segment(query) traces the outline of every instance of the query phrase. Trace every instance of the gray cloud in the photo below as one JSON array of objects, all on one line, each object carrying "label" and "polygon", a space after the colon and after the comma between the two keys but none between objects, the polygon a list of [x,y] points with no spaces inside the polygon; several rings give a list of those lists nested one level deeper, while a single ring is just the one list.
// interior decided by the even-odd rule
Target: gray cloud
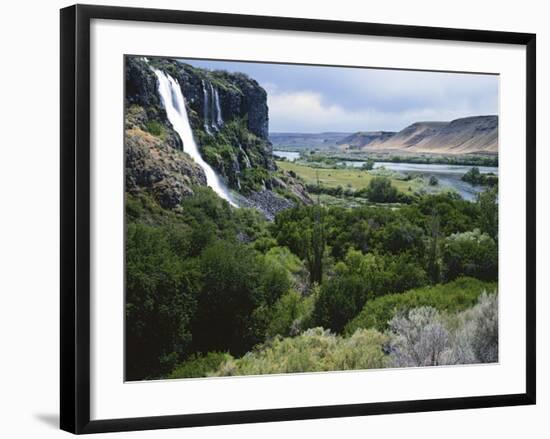
[{"label": "gray cloud", "polygon": [[270,130],[303,132],[328,131],[397,130],[417,121],[434,120],[450,120],[461,117],[484,114],[498,114],[498,76],[490,75],[356,68],[213,61],[181,60],[195,66],[243,72],[255,79],[268,91],[268,104],[270,108]]}]

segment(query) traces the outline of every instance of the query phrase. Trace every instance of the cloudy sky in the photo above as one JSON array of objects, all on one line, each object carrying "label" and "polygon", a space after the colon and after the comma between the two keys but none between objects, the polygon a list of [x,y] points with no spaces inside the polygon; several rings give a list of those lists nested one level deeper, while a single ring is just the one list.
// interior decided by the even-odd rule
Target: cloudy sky
[{"label": "cloudy sky", "polygon": [[267,91],[271,132],[308,132],[341,131],[345,132],[382,130],[397,131],[412,123],[420,121],[447,121],[461,117],[479,115],[498,114],[498,76],[490,75],[447,73],[316,66],[193,60],[181,60],[198,67],[242,72],[257,80]]}]

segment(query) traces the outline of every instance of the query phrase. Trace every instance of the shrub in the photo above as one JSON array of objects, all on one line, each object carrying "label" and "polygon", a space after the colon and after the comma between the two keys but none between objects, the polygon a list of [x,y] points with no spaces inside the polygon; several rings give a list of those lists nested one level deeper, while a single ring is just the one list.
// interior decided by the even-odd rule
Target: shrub
[{"label": "shrub", "polygon": [[480,215],[479,222],[481,230],[482,231],[487,234],[496,241],[498,241],[498,187],[493,187],[479,194],[477,201],[480,211]]},{"label": "shrub", "polygon": [[393,221],[372,233],[372,238],[376,245],[376,248],[382,251],[396,254],[411,251],[421,254],[423,253],[423,229],[407,221],[398,219],[397,221]]},{"label": "shrub", "polygon": [[374,177],[369,183],[366,193],[369,200],[373,202],[385,203],[398,202],[399,200],[399,195],[397,189],[391,184],[391,180],[387,178],[383,177]]},{"label": "shrub", "polygon": [[155,120],[151,120],[146,123],[146,130],[151,134],[158,137],[162,137],[164,134],[165,130],[162,124],[159,122]]},{"label": "shrub", "polygon": [[427,278],[424,270],[405,255],[383,255],[363,254],[357,250],[349,249],[344,262],[337,264],[335,276],[322,284],[319,297],[316,303],[313,316],[316,324],[327,327],[336,332],[341,332],[346,324],[359,313],[367,301],[377,296],[395,292],[399,292],[426,284]]},{"label": "shrub", "polygon": [[462,180],[468,182],[473,185],[497,186],[498,182],[498,176],[493,173],[482,174],[477,167],[473,167],[461,177]]},{"label": "shrub", "polygon": [[216,371],[220,364],[232,358],[230,354],[219,352],[209,352],[205,355],[193,354],[184,362],[177,366],[166,378],[171,379],[205,377]]},{"label": "shrub", "polygon": [[267,327],[266,336],[271,337],[278,335],[285,337],[298,335],[303,329],[309,325],[315,301],[314,295],[304,297],[299,293],[291,289],[279,299],[274,305],[270,313],[270,320]]},{"label": "shrub", "polygon": [[489,281],[498,279],[498,249],[496,243],[490,236],[476,229],[470,232],[454,234],[446,238],[443,247],[442,255],[443,265],[443,275],[445,279],[450,280],[457,278],[459,276],[470,276]]},{"label": "shrub", "polygon": [[286,247],[275,246],[268,250],[264,258],[265,264],[272,267],[276,267],[280,270],[284,272],[288,280],[287,288],[282,291],[283,293],[292,288],[300,292],[306,292],[308,285],[308,273],[304,263]]},{"label": "shrub", "polygon": [[191,341],[190,322],[196,309],[196,297],[200,287],[196,261],[192,259],[180,259],[175,248],[176,241],[172,241],[169,236],[176,236],[166,228],[129,224],[127,228],[126,248],[126,377],[129,381],[158,376],[171,370],[177,362],[181,360],[188,350]]},{"label": "shrub", "polygon": [[482,176],[478,167],[475,166],[469,169],[461,178],[462,180],[470,183],[474,185],[476,185],[481,184]]},{"label": "shrub", "polygon": [[386,336],[374,330],[358,330],[352,337],[344,338],[333,334],[322,328],[313,328],[296,337],[288,338],[278,337],[260,346],[239,359],[231,359],[225,362],[220,366],[215,374],[221,376],[308,372],[381,368],[386,366],[386,357],[382,349],[383,344],[388,340]]},{"label": "shrub", "polygon": [[498,361],[498,299],[496,294],[488,295],[484,292],[479,298],[478,303],[473,307],[459,314],[453,318],[441,313],[432,307],[422,307],[413,309],[406,313],[400,313],[392,318],[389,324],[389,347],[391,363],[393,367],[410,367],[458,364],[486,363]]},{"label": "shrub", "polygon": [[380,331],[386,330],[388,323],[397,312],[407,312],[415,307],[429,306],[441,311],[446,311],[450,313],[455,313],[474,306],[481,294],[486,290],[491,291],[496,289],[496,284],[484,282],[470,278],[459,278],[450,283],[424,287],[399,294],[391,294],[376,298],[367,302],[357,317],[346,325],[344,333],[350,335],[359,328],[375,328]]},{"label": "shrub", "polygon": [[477,204],[462,199],[458,193],[452,192],[447,192],[438,194],[423,196],[415,202],[413,206],[403,207],[402,214],[407,217],[410,221],[421,227],[425,227],[427,222],[427,218],[435,216],[439,218],[440,228],[441,234],[446,235],[471,230],[478,226],[479,208]]},{"label": "shrub", "polygon": [[250,319],[255,309],[262,304],[262,293],[259,284],[259,278],[261,273],[256,254],[253,250],[242,244],[223,241],[218,241],[206,248],[200,257],[200,270],[203,278],[202,287],[198,300],[198,306],[193,323],[193,344],[197,352],[220,351],[228,350],[233,354],[242,354],[259,341],[257,335],[250,326]]},{"label": "shrub", "polygon": [[453,362],[464,364],[498,362],[498,298],[497,294],[488,294],[484,292],[479,298],[477,305],[461,314],[459,317],[459,327],[454,341],[453,358]]},{"label": "shrub", "polygon": [[447,363],[449,355],[449,333],[444,326],[436,309],[431,307],[419,307],[411,310],[407,313],[399,313],[390,320],[389,327],[391,341],[389,346],[391,362],[393,367],[435,366]]},{"label": "shrub", "polygon": [[369,158],[362,164],[361,169],[362,170],[368,171],[373,169],[375,163],[373,159]]}]

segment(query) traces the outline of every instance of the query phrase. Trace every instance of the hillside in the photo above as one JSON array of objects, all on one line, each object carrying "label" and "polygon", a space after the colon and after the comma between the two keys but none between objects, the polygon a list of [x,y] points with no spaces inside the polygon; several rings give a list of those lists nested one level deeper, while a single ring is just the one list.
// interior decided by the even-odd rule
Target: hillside
[{"label": "hillside", "polygon": [[498,116],[476,116],[457,119],[450,122],[417,122],[407,127],[387,139],[378,139],[362,145],[361,149],[381,151],[393,151],[417,153],[459,154],[480,153],[498,153]]},{"label": "hillside", "polygon": [[338,147],[343,150],[350,149],[360,149],[366,147],[372,143],[377,142],[383,142],[389,139],[395,135],[395,132],[379,131],[372,132],[358,132],[345,137],[337,142]]}]

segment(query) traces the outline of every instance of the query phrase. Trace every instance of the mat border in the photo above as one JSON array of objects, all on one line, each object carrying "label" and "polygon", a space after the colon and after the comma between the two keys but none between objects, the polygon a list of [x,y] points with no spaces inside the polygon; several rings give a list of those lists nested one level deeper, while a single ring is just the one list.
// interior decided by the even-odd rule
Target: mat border
[{"label": "mat border", "polygon": [[[85,5],[74,5],[60,10],[60,165],[61,170],[60,271],[60,428],[76,434],[281,421],[413,412],[418,412],[536,404],[536,34],[523,33],[340,21],[169,10]],[[329,33],[522,45],[526,47],[526,154],[527,158],[526,205],[526,392],[516,394],[374,403],[209,413],[98,420],[90,420],[90,22],[94,19],[135,21]]]}]

